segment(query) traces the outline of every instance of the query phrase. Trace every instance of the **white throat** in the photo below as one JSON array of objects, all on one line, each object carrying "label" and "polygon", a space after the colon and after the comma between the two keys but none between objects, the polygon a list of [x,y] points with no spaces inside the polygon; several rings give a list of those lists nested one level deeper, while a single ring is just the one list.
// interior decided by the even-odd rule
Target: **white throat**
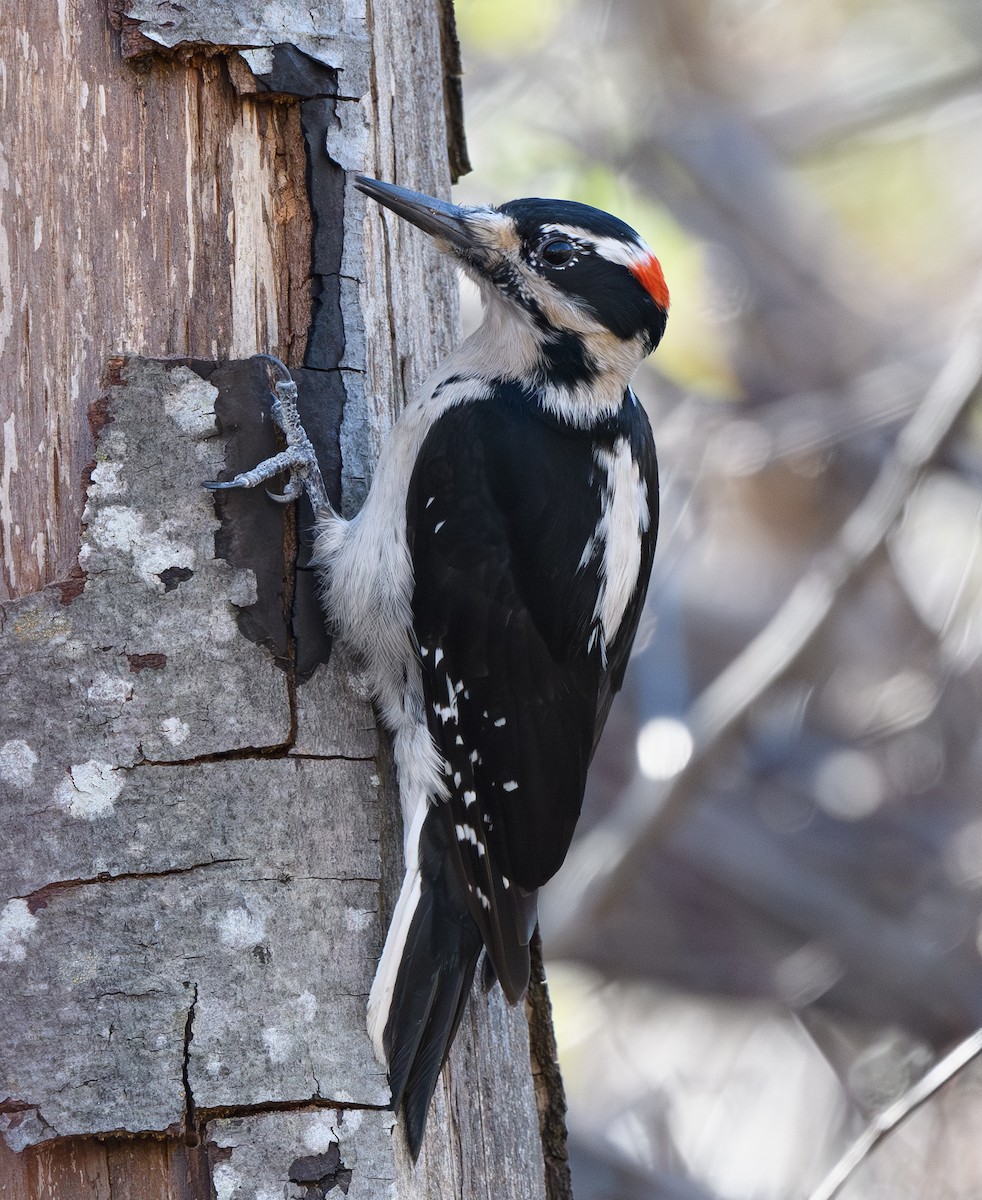
[{"label": "white throat", "polygon": [[460,375],[485,380],[515,379],[535,390],[546,410],[576,426],[585,427],[614,414],[621,406],[628,386],[645,352],[639,339],[622,340],[570,303],[562,306],[562,327],[578,337],[596,368],[591,378],[568,388],[550,383],[542,352],[544,336],[524,309],[504,299],[491,284],[481,281],[484,321],[441,365],[440,376]]}]

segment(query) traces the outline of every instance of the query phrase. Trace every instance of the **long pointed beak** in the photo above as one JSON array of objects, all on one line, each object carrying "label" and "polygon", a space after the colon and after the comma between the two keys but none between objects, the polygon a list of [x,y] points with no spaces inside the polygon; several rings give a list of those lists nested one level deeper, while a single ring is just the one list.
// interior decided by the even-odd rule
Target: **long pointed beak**
[{"label": "long pointed beak", "polygon": [[453,247],[462,251],[472,251],[476,248],[473,235],[467,224],[467,210],[436,198],[409,190],[400,186],[359,175],[355,179],[355,186],[362,192],[433,237],[449,243]]}]

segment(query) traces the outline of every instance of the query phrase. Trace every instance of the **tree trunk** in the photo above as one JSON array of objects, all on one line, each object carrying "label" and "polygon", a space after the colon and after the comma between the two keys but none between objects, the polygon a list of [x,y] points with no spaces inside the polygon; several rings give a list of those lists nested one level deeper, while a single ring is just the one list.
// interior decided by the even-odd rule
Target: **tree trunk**
[{"label": "tree trunk", "polygon": [[[361,504],[379,442],[403,399],[445,352],[458,326],[453,273],[414,232],[371,211],[344,184],[353,168],[437,193],[448,188],[448,118],[458,128],[452,13],[437,1],[305,6],[246,0],[133,0],[109,15],[98,0],[5,0],[0,13],[0,500],[0,792],[5,843],[0,878],[0,1193],[14,1199],[321,1196],[335,1186],[354,1197],[545,1197],[543,1159],[525,1015],[476,990],[435,1102],[418,1168],[409,1164],[365,1030],[365,1002],[401,871],[401,839],[391,769],[356,669],[324,636],[309,574],[295,571],[304,523],[251,492],[214,502],[199,483],[252,465],[273,448],[265,367],[250,356],[271,351],[291,364],[329,485],[349,513]],[[556,1105],[546,1033],[535,1036],[542,1110]],[[549,1178],[559,1176],[552,1110]]]}]

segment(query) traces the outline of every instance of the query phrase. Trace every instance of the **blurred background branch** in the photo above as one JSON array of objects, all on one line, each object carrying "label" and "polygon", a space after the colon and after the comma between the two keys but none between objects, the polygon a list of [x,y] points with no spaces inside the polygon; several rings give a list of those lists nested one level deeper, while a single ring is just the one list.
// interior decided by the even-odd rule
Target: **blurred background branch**
[{"label": "blurred background branch", "polygon": [[809,1200],[834,1200],[857,1170],[884,1138],[890,1135],[919,1107],[933,1098],[941,1088],[982,1054],[982,1031],[977,1031],[958,1045],[914,1084],[907,1092],[877,1116],[871,1124],[853,1144],[815,1191],[810,1194]]},{"label": "blurred background branch", "polygon": [[[982,412],[982,336],[977,294],[982,252],[982,8],[972,0],[687,0],[458,0],[473,173],[457,189],[461,201],[562,194],[618,212],[645,235],[660,257],[674,298],[667,337],[637,385],[654,422],[663,474],[663,520],[651,596],[628,681],[597,754],[578,841],[543,913],[543,936],[569,1101],[577,1200],[678,1196],[788,1200],[809,1195],[865,1130],[880,1128],[982,1024]],[[982,1189],[982,1070],[969,1063],[836,1184],[848,1200],[975,1200]]]}]

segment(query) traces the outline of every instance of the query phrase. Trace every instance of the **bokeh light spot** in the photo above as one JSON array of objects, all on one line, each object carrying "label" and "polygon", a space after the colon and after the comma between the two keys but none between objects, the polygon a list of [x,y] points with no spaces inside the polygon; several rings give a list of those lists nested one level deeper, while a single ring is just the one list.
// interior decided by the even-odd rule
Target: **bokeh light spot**
[{"label": "bokeh light spot", "polygon": [[882,771],[870,755],[858,750],[845,749],[828,754],[818,766],[814,778],[814,795],[821,808],[831,816],[847,820],[857,820],[867,817],[877,809],[884,799],[885,789]]},{"label": "bokeh light spot", "polygon": [[682,771],[692,756],[693,742],[690,731],[683,722],[673,717],[656,717],[646,723],[641,729],[638,737],[637,750],[640,769],[647,778],[654,780],[664,780],[671,779]]}]

